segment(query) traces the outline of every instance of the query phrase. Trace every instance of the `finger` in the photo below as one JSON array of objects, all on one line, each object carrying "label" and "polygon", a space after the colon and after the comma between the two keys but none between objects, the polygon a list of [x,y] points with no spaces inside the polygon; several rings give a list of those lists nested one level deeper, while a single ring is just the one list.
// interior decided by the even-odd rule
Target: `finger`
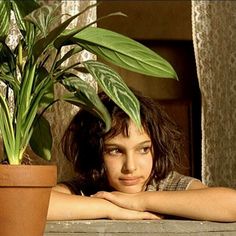
[{"label": "finger", "polygon": [[126,195],[118,193],[119,192],[112,192],[100,191],[95,194],[91,196],[94,197],[96,197],[104,199],[111,202],[112,203],[120,207],[133,210],[137,210],[133,204],[133,202],[130,202]]},{"label": "finger", "polygon": [[105,192],[104,191],[100,191],[92,195],[90,195],[91,197],[104,198],[105,194]]},{"label": "finger", "polygon": [[120,197],[119,199],[117,196],[110,192],[101,191],[101,192],[96,193],[95,196],[101,198],[102,198],[111,202],[115,204],[119,205],[120,201]]},{"label": "finger", "polygon": [[162,219],[159,215],[148,212],[142,212],[143,216],[143,219],[148,220],[158,220]]}]

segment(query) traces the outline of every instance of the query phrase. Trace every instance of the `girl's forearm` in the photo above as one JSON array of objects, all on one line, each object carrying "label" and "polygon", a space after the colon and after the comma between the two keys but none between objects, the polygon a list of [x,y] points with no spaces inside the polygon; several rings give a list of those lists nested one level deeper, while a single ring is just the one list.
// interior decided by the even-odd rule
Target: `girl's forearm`
[{"label": "girl's forearm", "polygon": [[106,218],[108,217],[107,213],[107,209],[109,206],[107,201],[103,199],[93,199],[89,197],[80,196],[63,193],[55,191],[52,191],[49,205],[48,214],[48,220],[62,220],[85,219],[89,219]]},{"label": "girl's forearm", "polygon": [[137,219],[135,220],[142,219],[159,219],[159,217],[155,214],[122,208],[104,199],[81,196],[55,191],[52,191],[49,206],[47,220],[69,220],[92,219],[99,219],[103,218],[116,219]]},{"label": "girl's forearm", "polygon": [[152,192],[146,192],[140,193],[144,196],[142,197],[144,206],[144,210],[153,212],[157,212],[161,214],[172,215],[188,218],[201,220],[222,221],[230,222],[232,221],[236,221],[236,191],[231,189],[223,188],[206,188],[202,189],[183,191],[174,191]]}]

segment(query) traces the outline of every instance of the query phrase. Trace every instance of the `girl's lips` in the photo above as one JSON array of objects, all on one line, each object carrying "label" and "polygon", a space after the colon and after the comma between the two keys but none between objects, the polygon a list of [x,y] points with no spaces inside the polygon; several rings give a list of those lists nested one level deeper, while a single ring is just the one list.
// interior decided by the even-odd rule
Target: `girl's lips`
[{"label": "girl's lips", "polygon": [[135,185],[139,183],[140,179],[139,177],[134,177],[130,178],[120,178],[120,182],[121,181],[123,185],[130,186]]}]

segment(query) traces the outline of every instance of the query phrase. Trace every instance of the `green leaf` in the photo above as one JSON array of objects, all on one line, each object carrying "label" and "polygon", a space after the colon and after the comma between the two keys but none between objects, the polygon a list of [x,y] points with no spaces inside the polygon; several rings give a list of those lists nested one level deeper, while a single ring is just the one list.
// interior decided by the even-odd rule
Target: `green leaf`
[{"label": "green leaf", "polygon": [[[118,16],[116,15],[123,16],[127,16],[120,12],[115,12],[117,13],[112,13],[97,19],[98,20],[93,21],[81,28],[76,29],[78,28],[68,30],[68,29],[66,30],[55,40],[54,45],[57,49],[63,46],[75,44],[76,43],[72,40],[71,39],[72,37],[81,31],[85,30],[84,29],[89,27],[93,25],[99,21],[106,18],[113,16]],[[92,7],[98,4],[95,4],[88,7],[83,11],[79,14],[81,14],[87,10],[87,9]]]},{"label": "green leaf", "polygon": [[[2,42],[0,42],[0,65],[3,65],[1,64],[6,63],[8,67],[6,74],[7,73],[11,73],[13,76],[16,70],[16,61],[15,56],[10,49],[6,43]],[[0,73],[2,72],[1,70]],[[6,67],[5,68],[6,70]]]},{"label": "green leaf", "polygon": [[24,1],[20,0],[13,0],[12,2],[16,7],[15,9],[14,7],[14,12],[17,7],[19,14],[20,12],[21,18],[23,18],[27,15],[35,10],[40,7],[40,3],[39,5],[38,0],[28,0]]},{"label": "green leaf", "polygon": [[5,99],[0,92],[0,127],[1,133],[6,151],[10,163],[14,162],[14,157],[15,139],[13,127],[12,122],[10,115],[10,111]]},{"label": "green leaf", "polygon": [[15,80],[16,79],[11,76],[5,75],[1,75],[0,73],[0,81],[5,83],[5,84],[9,85],[12,90],[13,90],[15,95],[18,94],[19,90],[20,90],[20,86],[19,81]]},{"label": "green leaf", "polygon": [[35,37],[35,27],[29,22],[25,21],[24,17],[30,13],[31,12],[40,7],[40,6],[37,2],[37,0],[27,0],[27,3],[26,1],[18,0],[13,0],[12,3],[12,8],[15,16],[16,22],[20,31],[22,35],[22,41],[26,42],[28,52],[31,52],[33,43],[34,43]]},{"label": "green leaf", "polygon": [[[35,90],[32,98],[31,101],[29,108],[25,113],[23,124],[22,128],[21,126],[22,131],[24,134],[24,138],[22,138],[22,143],[27,143],[27,139],[28,133],[32,132],[31,131],[32,125],[39,108],[39,106],[43,97],[47,92],[48,90],[52,85],[52,80],[48,77],[40,83]],[[22,115],[23,113],[24,115],[24,111],[20,111]]]},{"label": "green leaf", "polygon": [[[44,80],[47,80],[50,75],[49,74],[47,70],[43,67],[39,67],[36,72],[35,75],[35,82],[33,90],[33,97],[34,95],[35,94],[39,94],[37,93],[38,88],[39,88],[44,84]],[[54,97],[54,88],[53,83],[50,83],[50,86],[47,86],[47,88],[45,91],[43,96],[40,101],[39,105],[39,109],[42,109],[46,107],[50,104],[53,103]]]},{"label": "green leaf", "polygon": [[[78,17],[81,13],[78,13],[76,14],[65,21],[56,27],[50,32],[48,34],[46,37],[41,39],[37,41],[33,48],[33,54],[35,59],[37,59],[51,43],[55,41],[54,40],[58,39],[57,38],[68,26],[74,19]],[[48,7],[50,7],[49,5]]]},{"label": "green leaf", "polygon": [[25,20],[30,22],[37,26],[43,34],[43,37],[46,37],[48,33],[49,29],[53,23],[55,16],[58,20],[58,14],[55,13],[58,13],[58,8],[61,6],[58,4],[54,4],[52,5],[44,5],[41,7],[35,10],[28,15],[24,18]]},{"label": "green leaf", "polygon": [[129,70],[139,73],[151,76],[166,78],[177,78],[176,73],[170,64],[156,53],[143,45],[127,37],[117,33],[107,30],[93,27],[89,27],[81,31],[73,37],[74,42],[76,42],[81,46],[87,50],[99,56],[112,63]]},{"label": "green leaf", "polygon": [[68,77],[64,78],[61,82],[65,87],[65,88],[71,92],[75,92],[74,95],[65,95],[63,96],[63,100],[87,110],[88,111],[97,116],[103,120],[106,126],[105,131],[109,130],[111,126],[111,121],[110,116],[106,108],[101,101],[94,88],[92,87],[86,82],[75,76],[71,76],[67,75]]},{"label": "green leaf", "polygon": [[[73,36],[83,29],[84,28],[88,27],[86,26],[82,28],[78,28],[67,30],[62,33],[61,36],[60,36],[56,39],[54,43],[54,47],[58,49],[62,47],[63,46],[67,45],[67,41]],[[72,20],[80,16],[90,9],[99,5],[99,3],[95,3],[95,4],[90,5],[87,7],[82,11],[75,15],[69,19],[68,20],[72,19]],[[93,24],[97,21],[91,23],[88,25]]]},{"label": "green leaf", "polygon": [[106,65],[102,63],[95,61],[90,60],[92,61],[87,61],[83,63],[85,67],[90,73],[98,83],[99,85],[103,90],[119,107],[125,111],[134,122],[137,126],[141,126],[140,113],[140,108],[138,100],[127,86],[118,73],[117,73]]},{"label": "green leaf", "polygon": [[30,141],[30,145],[35,154],[36,154],[46,160],[50,160],[51,158],[52,140],[52,136],[49,122],[42,116],[38,115],[35,118],[35,124],[34,122],[33,132]]},{"label": "green leaf", "polygon": [[12,6],[16,19],[17,24],[19,27],[19,29],[24,31],[26,30],[28,26],[26,24],[24,20],[24,17],[36,9],[40,7],[40,6],[37,2],[37,0],[31,0],[26,2],[21,0],[13,0],[12,2]]},{"label": "green leaf", "polygon": [[34,80],[35,76],[36,64],[27,63],[25,66],[24,74],[21,82],[21,87],[19,101],[20,108],[18,113],[21,115],[27,112],[28,111],[31,100],[32,88],[33,88]]},{"label": "green leaf", "polygon": [[56,62],[55,68],[57,68],[65,61],[69,58],[70,58],[77,53],[82,51],[83,50],[79,45],[78,47],[74,47],[65,54],[61,59]]},{"label": "green leaf", "polygon": [[[0,41],[4,41],[8,34],[10,25],[10,12],[11,8],[10,1],[2,0],[0,0],[0,32]],[[1,50],[1,45],[0,48]]]},{"label": "green leaf", "polygon": [[19,92],[20,88],[20,82],[17,80],[16,75],[16,61],[15,56],[8,46],[4,42],[0,42],[0,44],[2,47],[0,46],[0,80],[12,89],[14,93],[14,97],[16,98]]}]

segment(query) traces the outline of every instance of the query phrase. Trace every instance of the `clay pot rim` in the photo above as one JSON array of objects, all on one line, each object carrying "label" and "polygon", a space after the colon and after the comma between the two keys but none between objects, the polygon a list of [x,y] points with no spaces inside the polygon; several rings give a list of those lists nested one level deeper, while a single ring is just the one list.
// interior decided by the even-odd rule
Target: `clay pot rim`
[{"label": "clay pot rim", "polygon": [[57,166],[55,165],[7,165],[5,164],[1,165],[0,163],[0,187],[26,187],[30,186],[35,187],[51,187],[56,185],[57,179]]}]

